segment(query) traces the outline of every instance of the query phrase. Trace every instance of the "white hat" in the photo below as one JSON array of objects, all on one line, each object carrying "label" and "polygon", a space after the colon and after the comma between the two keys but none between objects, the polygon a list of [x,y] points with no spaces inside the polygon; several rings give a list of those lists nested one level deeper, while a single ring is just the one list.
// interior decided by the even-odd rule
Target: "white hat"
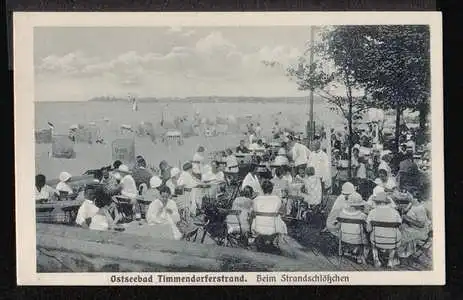
[{"label": "white hat", "polygon": [[179,173],[180,175],[180,169],[179,169],[175,167],[173,168],[172,168],[170,172],[170,176],[171,178],[177,176]]},{"label": "white hat", "polygon": [[285,149],[283,148],[281,148],[279,149],[277,154],[280,155],[286,155],[287,154]]},{"label": "white hat", "polygon": [[361,195],[355,192],[350,195],[349,194],[348,201],[348,205],[351,206],[356,207],[361,206],[365,206],[366,202],[364,201],[363,200]]},{"label": "white hat", "polygon": [[70,126],[69,129],[78,129],[78,125],[76,124],[74,124]]},{"label": "white hat", "polygon": [[277,156],[273,162],[272,165],[275,166],[281,166],[288,165],[289,163],[289,161],[287,157],[283,156]]},{"label": "white hat", "polygon": [[373,189],[373,196],[375,196],[380,193],[384,192],[384,188],[382,186],[378,185]]},{"label": "white hat", "polygon": [[120,174],[116,172],[111,175],[117,180],[121,180],[122,178]]},{"label": "white hat", "polygon": [[120,172],[127,173],[131,173],[131,170],[130,172],[129,167],[123,164],[119,166],[118,171]]},{"label": "white hat", "polygon": [[357,149],[360,150],[360,145],[359,144],[355,144],[353,147],[353,149]]},{"label": "white hat", "polygon": [[349,182],[347,182],[342,185],[342,194],[347,195],[348,195],[352,194],[355,190],[355,188],[353,184]]},{"label": "white hat", "polygon": [[162,182],[162,180],[157,176],[152,176],[150,180],[150,187],[152,188],[156,188],[160,186],[161,186]]},{"label": "white hat", "polygon": [[69,180],[70,178],[71,180],[72,175],[70,173],[66,172],[64,172],[64,171],[59,174],[59,179],[61,182],[65,182]]}]

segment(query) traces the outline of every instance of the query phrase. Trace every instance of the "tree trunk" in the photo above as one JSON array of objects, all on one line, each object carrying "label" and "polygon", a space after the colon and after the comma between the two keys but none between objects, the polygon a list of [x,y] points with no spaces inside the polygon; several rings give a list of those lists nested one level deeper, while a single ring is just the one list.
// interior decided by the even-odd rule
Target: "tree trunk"
[{"label": "tree trunk", "polygon": [[351,161],[352,153],[353,139],[352,120],[352,99],[350,90],[350,86],[348,89],[349,91],[349,95],[348,99],[349,103],[348,122],[349,139],[348,140],[348,174],[349,182],[352,178],[352,159]]},{"label": "tree trunk", "polygon": [[422,144],[425,142],[426,130],[427,115],[429,112],[429,107],[428,103],[425,102],[419,105],[419,130],[417,140],[417,144]]},{"label": "tree trunk", "polygon": [[394,150],[397,154],[399,151],[399,147],[400,147],[399,143],[400,133],[400,124],[402,109],[400,105],[400,102],[397,102],[396,107],[396,112],[395,137],[395,141]]}]

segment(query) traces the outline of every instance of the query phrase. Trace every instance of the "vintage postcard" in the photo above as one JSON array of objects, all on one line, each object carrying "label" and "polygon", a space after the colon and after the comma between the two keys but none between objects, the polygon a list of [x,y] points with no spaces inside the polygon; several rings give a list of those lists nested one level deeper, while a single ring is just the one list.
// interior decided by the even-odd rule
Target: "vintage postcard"
[{"label": "vintage postcard", "polygon": [[441,14],[437,12],[233,13],[38,13],[14,12],[14,48],[17,280],[20,285],[432,285],[445,285],[442,40]]}]

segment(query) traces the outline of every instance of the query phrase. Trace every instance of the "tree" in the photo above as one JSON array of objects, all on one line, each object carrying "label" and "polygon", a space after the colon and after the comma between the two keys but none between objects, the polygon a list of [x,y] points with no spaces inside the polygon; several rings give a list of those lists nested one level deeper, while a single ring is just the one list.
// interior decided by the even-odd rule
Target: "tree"
[{"label": "tree", "polygon": [[[320,40],[309,45],[305,54],[313,51],[316,57],[312,63],[308,63],[305,56],[300,58],[298,64],[287,67],[288,75],[296,81],[299,90],[305,90],[312,91],[330,104],[347,119],[348,125],[348,146],[349,178],[352,178],[352,172],[351,163],[353,140],[353,120],[360,118],[362,112],[371,106],[370,100],[365,96],[354,96],[354,91],[361,87],[357,81],[353,70],[355,70],[354,66],[359,63],[363,56],[361,50],[358,46],[362,41],[358,40],[362,35],[358,33],[356,27],[339,26],[333,29],[327,28],[323,29],[320,34],[321,38]],[[345,95],[340,96],[335,94],[333,90],[341,86],[345,89]],[[333,66],[330,68],[326,67],[329,65]]]},{"label": "tree", "polygon": [[383,26],[353,26],[356,32],[360,32],[364,35],[365,41],[357,45],[362,53],[362,63],[352,65],[352,70],[356,81],[360,84],[376,99],[375,106],[382,108],[396,110],[395,143],[397,152],[399,144],[401,113],[408,108],[420,111],[420,133],[423,134],[425,130],[426,117],[429,112],[430,80],[430,50],[429,27],[424,25],[385,25]]}]

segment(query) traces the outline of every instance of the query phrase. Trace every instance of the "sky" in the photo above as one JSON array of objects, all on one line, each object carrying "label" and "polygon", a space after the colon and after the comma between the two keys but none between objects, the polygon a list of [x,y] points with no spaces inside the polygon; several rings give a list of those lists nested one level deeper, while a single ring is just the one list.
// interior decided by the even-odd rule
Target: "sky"
[{"label": "sky", "polygon": [[170,27],[146,27],[142,28],[112,27],[82,27],[78,28],[46,27],[34,28],[34,60],[36,101],[84,101],[93,97],[106,96],[125,97],[130,94],[139,97],[239,96],[262,97],[276,97],[307,96],[306,92],[298,91],[296,84],[287,78],[283,67],[271,68],[262,64],[263,60],[278,61],[284,67],[296,62],[303,53],[309,37],[309,27],[200,27],[192,28]]}]

